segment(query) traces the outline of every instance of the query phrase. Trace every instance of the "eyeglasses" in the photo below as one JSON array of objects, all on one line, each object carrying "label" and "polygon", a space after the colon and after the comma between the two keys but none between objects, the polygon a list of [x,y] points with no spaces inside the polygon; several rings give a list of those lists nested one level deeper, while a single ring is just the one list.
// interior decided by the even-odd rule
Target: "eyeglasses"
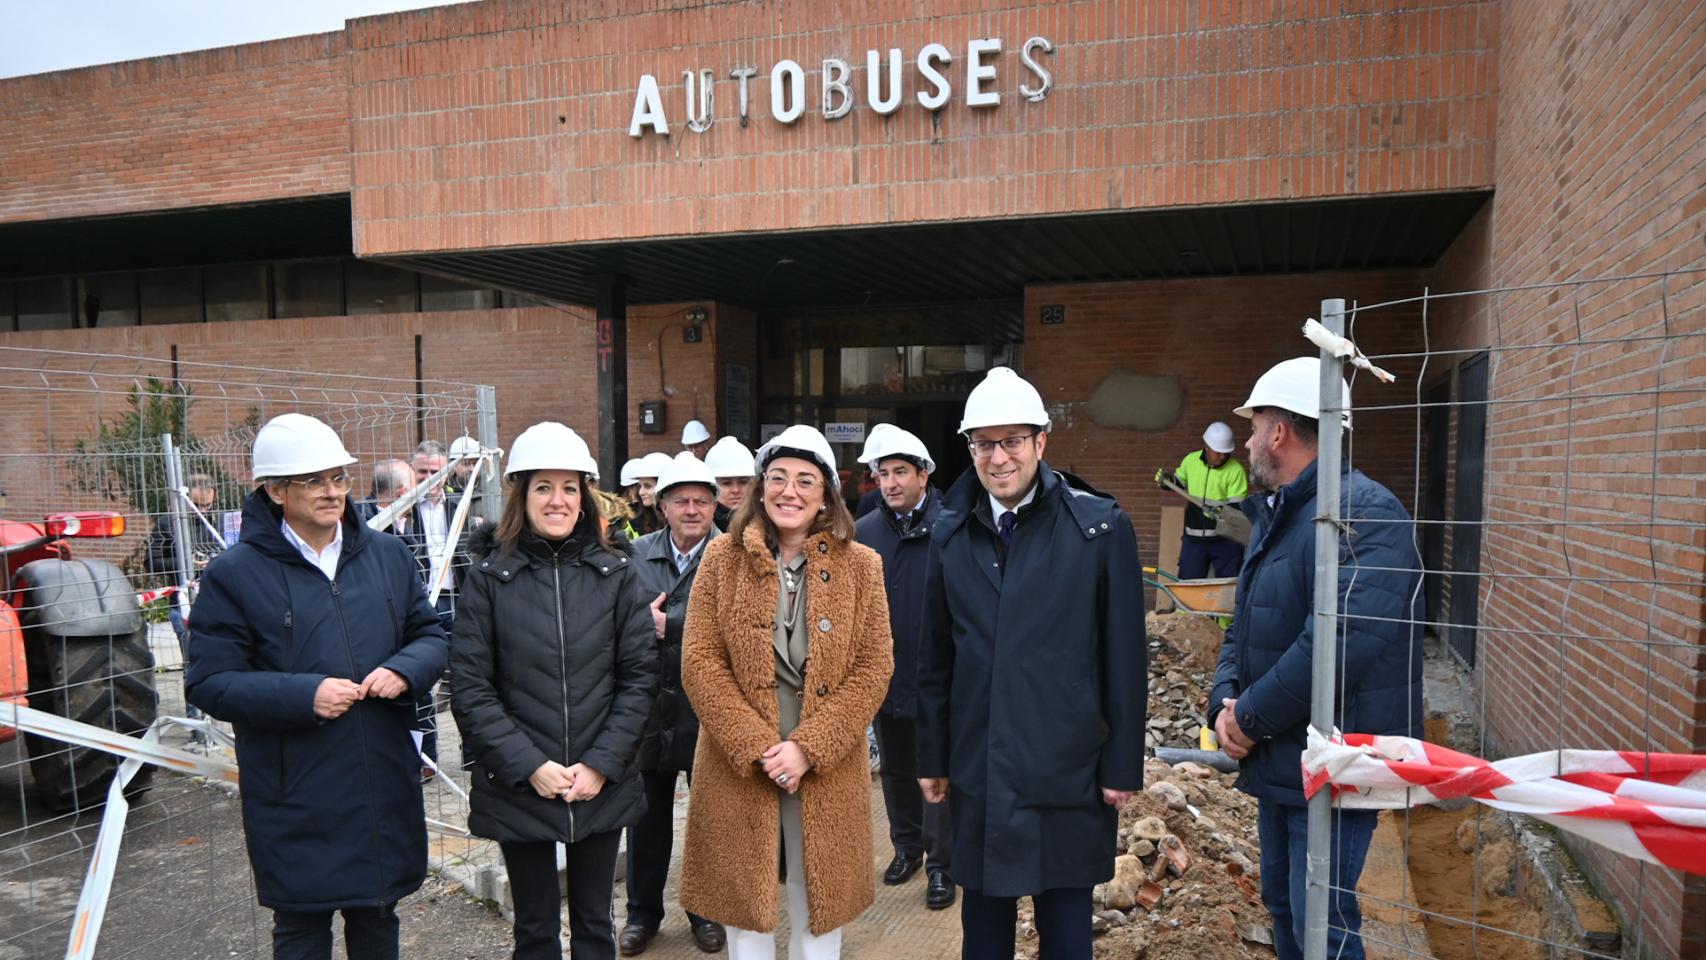
[{"label": "eyeglasses", "polygon": [[[820,484],[817,478],[810,475],[802,475],[791,480],[795,489],[803,494],[807,494],[817,489]],[[777,491],[783,490],[790,484],[790,479],[785,473],[774,472],[765,475],[764,480],[767,488]]]},{"label": "eyeglasses", "polygon": [[713,503],[712,499],[700,497],[673,497],[666,500],[669,504],[678,509],[686,509],[693,507],[702,510],[710,509]]},{"label": "eyeglasses", "polygon": [[970,440],[967,445],[973,457],[980,460],[985,459],[993,455],[994,450],[998,446],[1009,455],[1015,455],[1025,448],[1026,442],[1035,437],[1037,433],[1032,433],[1009,436],[996,441],[982,440]]},{"label": "eyeglasses", "polygon": [[298,477],[286,478],[286,483],[301,486],[309,494],[313,496],[324,495],[328,490],[340,494],[348,493],[352,485],[352,478],[346,473],[339,473],[329,477],[322,475],[303,478]]}]

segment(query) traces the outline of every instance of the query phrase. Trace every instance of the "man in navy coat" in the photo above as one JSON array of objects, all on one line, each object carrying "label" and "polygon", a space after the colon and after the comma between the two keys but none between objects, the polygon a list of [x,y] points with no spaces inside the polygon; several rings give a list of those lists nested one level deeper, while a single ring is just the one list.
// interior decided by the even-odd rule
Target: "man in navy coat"
[{"label": "man in navy coat", "polygon": [[917,779],[918,652],[925,611],[925,590],[929,569],[940,557],[929,533],[941,514],[941,496],[929,483],[935,464],[923,442],[913,433],[889,424],[877,424],[862,454],[877,483],[881,498],[877,508],[857,519],[856,540],[876,551],[882,559],[894,647],[894,670],[887,695],[873,723],[881,757],[881,781],[894,856],[882,878],[886,885],[906,883],[928,859],[925,901],[929,910],[951,907],[956,895],[951,873],[952,824],[944,802],[925,803]]},{"label": "man in navy coat", "polygon": [[274,911],[273,957],[329,959],[332,953],[331,912],[343,911],[348,955],[379,960],[398,957],[397,900],[419,888],[426,870],[426,832],[416,753],[410,734],[414,721],[413,691],[428,689],[446,665],[446,637],[425,595],[412,554],[400,539],[365,528],[348,502],[352,458],[329,426],[302,414],[285,414],[264,425],[253,444],[255,489],[245,500],[240,542],[209,565],[191,614],[187,696],[208,715],[231,722],[236,734],[245,835],[259,901]]},{"label": "man in navy coat", "polygon": [[1118,811],[1142,785],[1147,685],[1147,652],[1139,560],[1131,522],[1118,505],[1043,461],[1049,420],[1036,389],[1009,369],[997,367],[969,395],[962,427],[974,464],[950,489],[932,533],[942,558],[928,579],[919,671],[919,777],[927,801],[948,799],[953,823],[953,877],[961,884],[962,955],[969,960],[1012,957],[1018,896],[1033,898],[1041,960],[1090,960],[1092,887],[1113,877]]},{"label": "man in navy coat", "polygon": [[[1228,755],[1240,761],[1239,787],[1258,798],[1262,897],[1272,916],[1278,960],[1301,960],[1305,913],[1307,814],[1299,764],[1310,719],[1314,638],[1313,608],[1320,369],[1318,357],[1284,361],[1259,378],[1239,415],[1253,420],[1248,444],[1252,480],[1267,491],[1244,500],[1242,507],[1252,521],[1252,538],[1240,572],[1234,620],[1224,639],[1207,716]],[[1356,470],[1346,470],[1341,480],[1339,608],[1343,619],[1340,639],[1329,647],[1339,662],[1334,722],[1345,732],[1421,736],[1420,560],[1414,547],[1412,520],[1392,492]],[[1360,917],[1355,890],[1376,822],[1375,812],[1334,810],[1327,955],[1344,960],[1361,960]],[[1341,383],[1341,421],[1349,429],[1349,388]]]}]

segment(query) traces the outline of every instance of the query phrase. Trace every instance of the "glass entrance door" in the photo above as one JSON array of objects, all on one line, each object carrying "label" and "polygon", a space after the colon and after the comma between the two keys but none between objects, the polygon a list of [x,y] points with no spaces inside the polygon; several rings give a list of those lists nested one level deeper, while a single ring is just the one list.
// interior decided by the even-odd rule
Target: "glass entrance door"
[{"label": "glass entrance door", "polygon": [[868,486],[865,468],[856,462],[865,434],[879,422],[894,423],[920,436],[938,465],[931,483],[944,491],[971,463],[964,442],[957,433],[967,395],[992,365],[1020,366],[1022,359],[1022,321],[1019,303],[949,305],[872,313],[769,318],[764,322],[762,422],[772,430],[797,422],[810,423],[847,440],[833,443],[845,493],[852,504]]}]

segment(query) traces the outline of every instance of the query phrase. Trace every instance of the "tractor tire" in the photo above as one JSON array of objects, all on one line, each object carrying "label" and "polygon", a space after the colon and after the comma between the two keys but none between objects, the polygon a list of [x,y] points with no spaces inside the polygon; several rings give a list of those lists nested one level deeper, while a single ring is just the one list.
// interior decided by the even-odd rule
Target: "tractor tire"
[{"label": "tractor tire", "polygon": [[[157,718],[158,699],[154,684],[154,661],[147,643],[147,627],[128,634],[80,637],[57,636],[41,628],[27,629],[25,646],[30,678],[30,705],[73,720],[131,735],[143,733]],[[70,745],[42,735],[25,735],[36,794],[54,812],[63,813],[103,806],[121,758],[103,751]],[[132,778],[125,794],[132,797],[147,790],[154,766],[145,764]]]}]

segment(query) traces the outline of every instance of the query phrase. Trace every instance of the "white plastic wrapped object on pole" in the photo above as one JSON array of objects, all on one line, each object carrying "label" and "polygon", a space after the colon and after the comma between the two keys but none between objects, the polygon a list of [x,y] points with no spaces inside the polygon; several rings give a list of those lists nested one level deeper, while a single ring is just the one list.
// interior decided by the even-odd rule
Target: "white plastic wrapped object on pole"
[{"label": "white plastic wrapped object on pole", "polygon": [[1351,340],[1330,330],[1314,319],[1309,317],[1303,326],[1303,335],[1319,348],[1337,358],[1350,362],[1353,366],[1367,371],[1383,382],[1388,383],[1396,382],[1394,375],[1373,364]]}]

